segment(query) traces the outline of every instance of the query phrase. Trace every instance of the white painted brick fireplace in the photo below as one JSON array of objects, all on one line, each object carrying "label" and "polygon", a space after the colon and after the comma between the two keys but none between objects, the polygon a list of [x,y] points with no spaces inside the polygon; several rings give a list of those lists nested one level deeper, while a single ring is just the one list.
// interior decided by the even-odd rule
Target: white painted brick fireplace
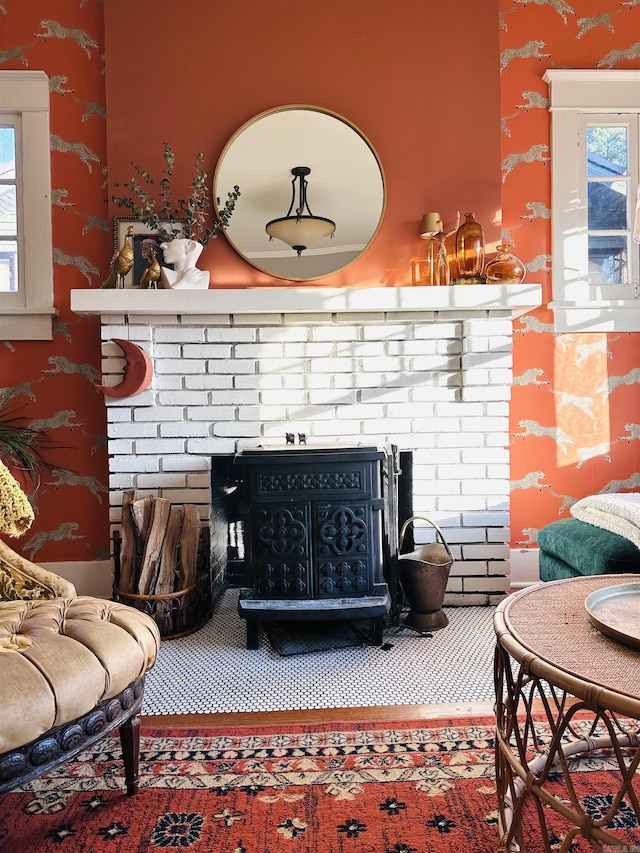
[{"label": "white painted brick fireplace", "polygon": [[[115,528],[119,525],[123,492],[128,489],[198,506],[202,519],[208,516],[210,497],[210,461],[213,454],[229,454],[248,445],[284,443],[285,432],[306,433],[308,445],[333,443],[392,444],[413,452],[413,512],[430,516],[440,525],[455,556],[444,603],[451,605],[488,604],[498,602],[509,586],[509,408],[512,360],[512,319],[540,304],[540,285],[529,285],[432,288],[289,288],[193,291],[73,290],[71,306],[76,313],[100,316],[103,345],[103,382],[116,385],[125,366],[121,349],[110,339],[119,337],[139,344],[150,354],[155,374],[150,388],[135,397],[106,398],[109,463],[110,520]],[[427,525],[415,529],[416,542],[427,541]]]}]

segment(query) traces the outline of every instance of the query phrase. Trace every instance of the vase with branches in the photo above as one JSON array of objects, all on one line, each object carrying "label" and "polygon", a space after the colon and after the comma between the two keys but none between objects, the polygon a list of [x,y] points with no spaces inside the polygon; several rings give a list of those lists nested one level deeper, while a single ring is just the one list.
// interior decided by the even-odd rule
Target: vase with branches
[{"label": "vase with branches", "polygon": [[196,156],[188,197],[173,198],[173,185],[175,155],[170,145],[166,140],[163,144],[164,167],[161,179],[157,183],[148,171],[132,163],[135,174],[128,182],[114,184],[127,190],[127,194],[120,196],[112,195],[112,201],[119,207],[128,210],[133,217],[148,226],[161,243],[185,237],[199,242],[203,247],[221,231],[227,228],[241,193],[237,184],[229,193],[222,207],[220,197],[216,199],[218,214],[209,222],[211,206],[208,188],[208,174],[203,165],[204,155],[201,151]]},{"label": "vase with branches", "polygon": [[[163,254],[167,266],[160,267],[160,276],[165,287],[187,289],[208,288],[210,273],[197,268],[196,263],[204,247],[228,226],[241,192],[238,185],[234,186],[223,205],[216,198],[217,214],[212,214],[208,186],[208,174],[203,165],[204,154],[200,152],[196,155],[192,179],[187,197],[173,198],[173,185],[175,154],[166,140],[163,144],[164,170],[158,184],[147,170],[133,164],[134,176],[127,182],[114,184],[128,191],[126,195],[111,197],[114,203],[130,212],[131,216],[148,227]],[[121,250],[114,255],[110,275],[104,286],[113,286],[117,278],[113,273],[120,259],[128,270],[134,262],[134,252],[126,237]]]}]

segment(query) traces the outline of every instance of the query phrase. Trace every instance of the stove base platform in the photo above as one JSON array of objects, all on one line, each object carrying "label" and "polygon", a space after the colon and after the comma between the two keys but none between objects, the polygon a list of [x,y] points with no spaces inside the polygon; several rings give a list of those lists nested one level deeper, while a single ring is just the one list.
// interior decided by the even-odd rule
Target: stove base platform
[{"label": "stove base platform", "polygon": [[288,599],[260,598],[254,589],[247,588],[241,589],[238,602],[238,610],[240,617],[246,620],[247,648],[258,649],[261,622],[345,620],[373,620],[372,645],[381,645],[384,621],[391,608],[391,597],[386,583],[375,584],[371,594],[364,597],[328,598],[324,599]]}]

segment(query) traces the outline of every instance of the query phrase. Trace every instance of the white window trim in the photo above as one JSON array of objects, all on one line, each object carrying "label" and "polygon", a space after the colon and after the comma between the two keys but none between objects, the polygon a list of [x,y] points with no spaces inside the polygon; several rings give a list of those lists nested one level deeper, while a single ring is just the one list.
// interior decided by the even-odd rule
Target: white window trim
[{"label": "white window trim", "polygon": [[19,250],[23,259],[20,304],[13,305],[0,294],[0,340],[52,340],[52,319],[57,313],[54,307],[51,205],[50,134],[49,123],[49,79],[43,71],[0,71],[0,114],[19,114],[21,126],[21,141],[20,152],[22,192],[22,214],[24,225],[19,241]]},{"label": "white window trim", "polygon": [[[639,272],[636,257],[631,265],[633,284],[609,290],[589,285],[575,259],[576,244],[586,239],[585,199],[580,199],[581,163],[577,143],[588,119],[594,116],[640,116],[640,70],[548,69],[542,78],[548,83],[551,117],[552,195],[552,255],[553,301],[548,304],[553,311],[556,331],[565,332],[623,332],[640,331],[640,301],[638,297]],[[631,212],[635,205],[636,186],[632,186],[630,196]],[[586,250],[583,245],[583,255],[586,260]]]}]

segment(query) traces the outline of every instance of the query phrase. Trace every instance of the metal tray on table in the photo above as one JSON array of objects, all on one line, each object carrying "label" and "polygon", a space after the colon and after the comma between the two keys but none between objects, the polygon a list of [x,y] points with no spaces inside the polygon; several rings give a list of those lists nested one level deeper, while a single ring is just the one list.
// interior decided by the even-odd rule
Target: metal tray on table
[{"label": "metal tray on table", "polygon": [[607,587],[593,592],[586,597],[585,606],[590,622],[605,635],[631,648],[640,649],[640,583],[635,582]]}]

